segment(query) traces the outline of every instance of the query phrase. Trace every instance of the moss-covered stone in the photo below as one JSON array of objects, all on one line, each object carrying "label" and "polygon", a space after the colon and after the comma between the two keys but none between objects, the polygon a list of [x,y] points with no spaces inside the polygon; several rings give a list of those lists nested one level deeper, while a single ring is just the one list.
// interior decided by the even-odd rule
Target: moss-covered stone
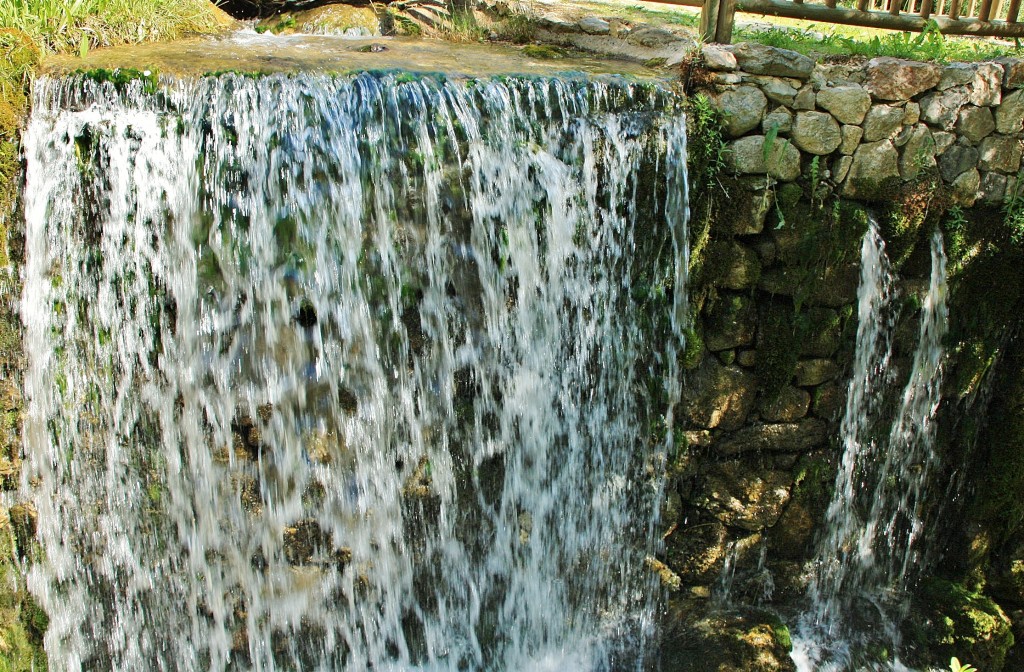
[{"label": "moss-covered stone", "polygon": [[701,605],[681,599],[670,605],[669,613],[674,627],[666,632],[663,643],[662,668],[665,672],[705,672],[710,669],[719,672],[791,672],[797,668],[788,655],[792,645],[788,629],[774,614],[761,610],[751,609],[740,612],[712,613],[695,619],[694,612],[701,613]]},{"label": "moss-covered stone", "polygon": [[1014,643],[1010,620],[999,606],[988,597],[970,590],[961,584],[938,578],[931,578],[924,581],[915,599],[915,616],[908,621],[912,636],[920,651],[932,664],[944,664],[954,655],[970,662],[986,672],[1002,671],[1008,650]]}]

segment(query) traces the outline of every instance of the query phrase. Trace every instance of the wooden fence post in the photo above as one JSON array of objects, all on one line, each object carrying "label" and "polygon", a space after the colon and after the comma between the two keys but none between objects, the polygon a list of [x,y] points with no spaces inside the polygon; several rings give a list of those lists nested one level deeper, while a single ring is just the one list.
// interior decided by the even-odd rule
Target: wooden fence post
[{"label": "wooden fence post", "polygon": [[715,41],[722,44],[730,44],[734,25],[737,0],[719,0],[719,13]]},{"label": "wooden fence post", "polygon": [[720,0],[704,0],[702,7],[700,23],[700,33],[702,41],[706,43],[716,42],[717,36],[720,4]]}]

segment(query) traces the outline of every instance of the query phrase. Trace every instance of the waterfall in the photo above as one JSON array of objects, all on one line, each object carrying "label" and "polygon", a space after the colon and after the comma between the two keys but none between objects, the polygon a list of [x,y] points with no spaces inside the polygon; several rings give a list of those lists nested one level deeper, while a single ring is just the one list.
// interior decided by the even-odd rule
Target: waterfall
[{"label": "waterfall", "polygon": [[[858,291],[858,324],[853,369],[840,430],[842,454],[808,589],[809,609],[801,615],[795,632],[793,658],[799,670],[906,670],[899,660],[899,626],[906,609],[905,592],[917,576],[925,487],[937,457],[934,452],[935,415],[940,399],[942,340],[947,328],[946,264],[941,233],[937,230],[931,238],[931,274],[928,290],[922,301],[918,339],[909,376],[900,396],[894,399],[887,391],[893,386],[894,279],[874,220],[862,242],[860,285]],[[880,663],[865,652],[872,644],[894,657]]]},{"label": "waterfall", "polygon": [[644,669],[658,583],[643,562],[653,551],[664,455],[672,451],[672,409],[686,296],[685,124],[674,94],[657,86],[614,79],[503,78],[468,80],[380,73],[359,75],[219,76],[177,80],[98,83],[82,76],[36,82],[34,114],[26,131],[26,265],[22,314],[26,329],[25,493],[38,504],[41,556],[28,582],[51,619],[45,642],[52,669],[181,670],[581,670]]}]

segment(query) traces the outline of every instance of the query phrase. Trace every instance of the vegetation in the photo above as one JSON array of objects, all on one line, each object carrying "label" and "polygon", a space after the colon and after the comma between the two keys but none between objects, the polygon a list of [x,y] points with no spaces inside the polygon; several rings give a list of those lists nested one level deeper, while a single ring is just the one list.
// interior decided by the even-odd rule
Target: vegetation
[{"label": "vegetation", "polygon": [[738,41],[751,41],[792,50],[816,56],[860,56],[866,58],[886,56],[923,61],[949,62],[954,61],[982,61],[1010,55],[1021,55],[1021,46],[989,40],[950,37],[942,35],[933,20],[923,33],[914,33],[889,31],[872,34],[864,30],[834,27],[826,34],[813,29],[787,28],[775,28],[737,29],[736,34]]},{"label": "vegetation", "polygon": [[0,5],[0,28],[19,31],[48,52],[67,53],[83,53],[94,47],[181,37],[186,34],[215,32],[222,24],[222,16],[208,0],[4,0]]}]

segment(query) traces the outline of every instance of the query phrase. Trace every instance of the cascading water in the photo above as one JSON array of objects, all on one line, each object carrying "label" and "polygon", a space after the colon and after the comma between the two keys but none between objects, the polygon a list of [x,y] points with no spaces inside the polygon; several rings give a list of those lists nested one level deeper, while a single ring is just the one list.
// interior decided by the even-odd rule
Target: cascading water
[{"label": "cascading water", "polygon": [[82,78],[37,81],[34,113],[24,138],[27,162],[24,318],[28,353],[25,487],[37,504],[43,559],[30,573],[30,586],[52,619],[45,642],[53,669],[181,670],[273,669],[592,670],[645,667],[657,584],[643,563],[654,542],[662,456],[670,449],[677,352],[685,309],[686,229],[685,127],[674,96],[656,86],[623,82],[546,79],[456,80],[368,74],[356,76],[209,77],[169,82],[98,83]]},{"label": "cascading water", "polygon": [[[921,307],[919,336],[908,380],[898,400],[886,394],[893,382],[894,279],[874,220],[862,243],[860,286],[858,290],[858,325],[853,371],[840,430],[842,454],[808,590],[809,608],[800,618],[795,631],[793,657],[800,671],[879,670],[906,670],[899,660],[900,624],[906,608],[905,592],[916,577],[926,482],[934,464],[935,415],[940,399],[942,341],[947,325],[945,262],[941,233],[936,231],[931,240],[932,267],[929,287]],[[878,651],[887,650],[892,659],[878,662]],[[894,416],[887,408],[896,407]]]}]

